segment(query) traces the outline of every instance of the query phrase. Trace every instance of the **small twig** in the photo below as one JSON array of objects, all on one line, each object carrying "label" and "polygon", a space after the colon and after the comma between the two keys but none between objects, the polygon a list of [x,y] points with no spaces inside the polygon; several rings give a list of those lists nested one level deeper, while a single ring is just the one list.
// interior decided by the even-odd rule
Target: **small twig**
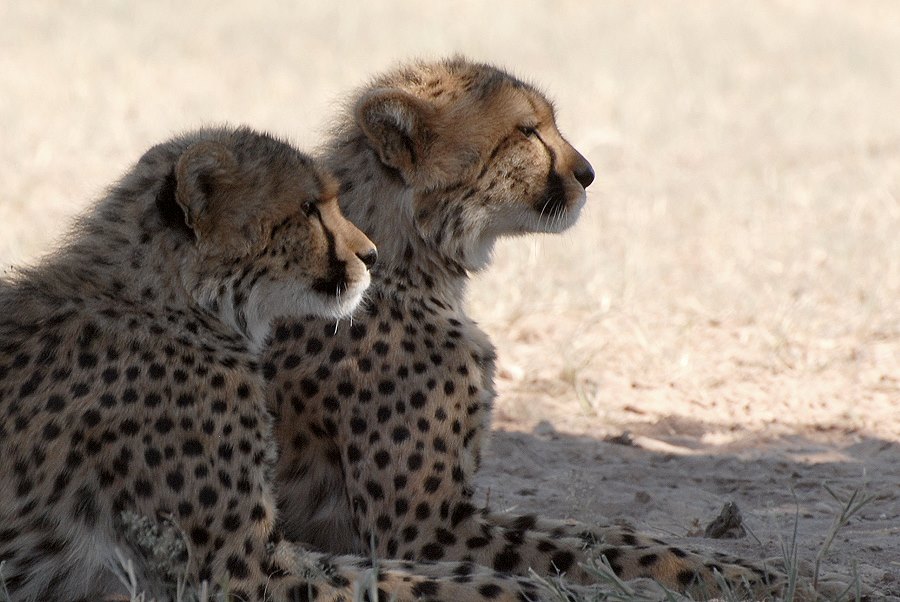
[{"label": "small twig", "polygon": [[815,559],[813,579],[813,587],[817,588],[818,584],[821,562],[830,549],[839,531],[848,524],[849,520],[865,506],[876,499],[874,495],[861,495],[859,489],[855,489],[846,502],[842,501],[838,495],[825,483],[823,486],[827,493],[836,501],[842,505],[841,511],[835,519],[829,531],[823,544],[817,553]]},{"label": "small twig", "polygon": [[791,492],[794,498],[795,506],[795,515],[793,523],[791,542],[789,548],[785,548],[785,545],[782,539],[781,547],[788,579],[787,587],[784,593],[784,602],[792,602],[795,596],[798,583],[798,556],[797,541],[799,525],[799,519],[800,509],[799,500],[793,488],[791,488]]}]

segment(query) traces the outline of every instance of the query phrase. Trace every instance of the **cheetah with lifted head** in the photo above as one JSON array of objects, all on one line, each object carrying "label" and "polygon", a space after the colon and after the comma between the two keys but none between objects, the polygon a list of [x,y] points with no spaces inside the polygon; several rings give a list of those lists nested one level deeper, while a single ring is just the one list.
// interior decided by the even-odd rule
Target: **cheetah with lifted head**
[{"label": "cheetah with lifted head", "polygon": [[[209,129],[183,136],[153,148],[79,223],[69,243],[36,267],[24,269],[0,283],[0,548],[5,586],[15,602],[93,600],[123,591],[113,576],[117,547],[137,563],[140,582],[158,600],[171,595],[138,547],[124,540],[122,520],[127,513],[165,521],[186,536],[188,581],[226,584],[232,600],[349,600],[377,576],[369,561],[358,558],[337,559],[308,552],[283,540],[275,526],[276,512],[272,478],[276,452],[257,359],[273,318],[296,313],[340,317],[354,309],[368,283],[376,248],[338,212],[335,180],[290,145],[247,129]],[[452,599],[466,599],[467,586],[411,573],[399,563],[382,563],[377,587],[403,601],[440,590]],[[534,591],[526,586],[506,588],[525,594]],[[486,587],[505,579],[484,576]]]},{"label": "cheetah with lifted head", "polygon": [[288,537],[334,552],[374,553],[385,558],[468,561],[503,573],[523,575],[531,568],[543,576],[560,574],[583,584],[597,580],[582,564],[603,555],[621,578],[652,577],[668,587],[701,596],[719,592],[714,572],[719,572],[738,591],[748,586],[758,595],[780,590],[781,576],[732,558],[700,556],[620,527],[587,528],[525,516],[504,517],[473,506],[471,485],[487,433],[494,390],[494,347],[463,309],[468,274],[487,267],[495,240],[506,235],[562,232],[576,221],[594,176],[591,165],[559,134],[552,105],[539,91],[495,67],[457,59],[409,64],[374,80],[359,92],[324,152],[324,160],[341,181],[341,209],[379,245],[380,256],[364,306],[347,323],[312,317],[278,324],[264,364],[280,453],[276,474],[281,522]]}]

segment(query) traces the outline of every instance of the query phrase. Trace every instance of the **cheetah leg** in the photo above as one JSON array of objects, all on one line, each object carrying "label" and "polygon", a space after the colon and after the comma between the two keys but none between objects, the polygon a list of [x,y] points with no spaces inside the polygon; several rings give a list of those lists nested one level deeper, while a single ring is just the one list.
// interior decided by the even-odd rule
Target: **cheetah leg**
[{"label": "cheetah leg", "polygon": [[[226,583],[230,599],[244,601],[279,601],[314,600],[320,602],[344,602],[361,599],[393,600],[397,602],[410,602],[425,599],[435,602],[484,599],[505,602],[559,602],[564,599],[573,602],[595,598],[590,590],[560,583],[551,585],[528,578],[499,573],[470,563],[418,563],[394,560],[374,560],[356,556],[336,556],[310,551],[298,545],[284,541],[266,546],[262,555],[246,554],[253,548],[247,539],[240,546],[227,546],[216,554],[220,559],[213,564],[221,565],[221,558],[225,558],[225,570],[212,570],[213,582]],[[175,590],[175,581],[161,584],[163,590]],[[107,597],[108,602],[118,599]]]},{"label": "cheetah leg", "polygon": [[[424,599],[449,602],[463,600],[498,600],[506,602],[559,602],[564,599],[573,602],[597,598],[588,589],[558,583],[552,591],[547,585],[529,578],[499,573],[480,566],[465,562],[453,563],[449,562],[421,563],[393,560],[373,560],[355,556],[330,556],[299,549],[297,555],[307,567],[313,564],[319,572],[328,575],[328,589],[318,588],[320,592],[327,593],[326,600],[344,600],[348,589],[352,590],[355,599],[360,599],[362,593],[375,591],[378,600],[416,601]],[[334,589],[342,585],[344,589]]]},{"label": "cheetah leg", "polygon": [[[421,563],[393,560],[374,561],[356,556],[335,556],[313,552],[286,542],[280,542],[263,563],[265,579],[236,580],[231,576],[230,591],[235,600],[284,601],[313,600],[320,602],[345,602],[350,599],[365,599],[366,592],[377,594],[377,599],[410,602],[426,599],[436,602],[466,600],[496,600],[504,602],[551,602],[602,599],[597,589],[555,581],[555,587],[528,577],[494,571],[470,562],[447,562]],[[691,553],[675,554],[657,565],[661,570],[629,568],[631,560],[673,550],[665,547],[624,549],[602,545],[597,551],[604,555],[622,579],[651,577],[672,590],[680,590],[698,599],[717,598],[721,593],[709,569],[709,561]],[[749,594],[753,600],[776,596],[781,592],[762,587],[746,588],[753,576],[729,575],[727,569],[721,571],[730,584],[731,593],[740,598]],[[795,599],[802,601],[818,599],[814,592],[798,592]],[[691,567],[692,582],[684,582],[683,567]]]},{"label": "cheetah leg", "polygon": [[[359,541],[374,543],[376,555],[380,557],[436,561],[470,561],[504,573],[527,576],[529,569],[544,577],[564,576],[575,583],[587,585],[597,583],[599,577],[586,565],[605,554],[613,568],[622,578],[654,577],[667,586],[680,591],[717,592],[713,568],[705,566],[700,556],[687,554],[678,557],[665,547],[650,540],[646,549],[635,545],[588,545],[579,537],[556,536],[527,528],[523,524],[497,525],[472,505],[455,476],[454,466],[460,463],[451,449],[427,456],[428,461],[409,439],[393,446],[393,461],[380,463],[375,457],[370,465],[383,467],[385,475],[356,468],[370,463],[358,456],[351,457],[343,450],[343,464],[351,469],[345,473],[345,484]],[[407,478],[391,478],[391,473],[406,467],[416,470],[421,482],[413,483]],[[742,569],[749,583],[760,582],[760,577],[750,569]],[[387,487],[382,484],[392,482],[403,487]]]},{"label": "cheetah leg", "polygon": [[648,576],[669,587],[680,590],[687,588],[695,592],[718,592],[712,570],[720,573],[725,582],[735,591],[747,591],[748,585],[754,594],[778,594],[785,585],[786,575],[763,566],[718,553],[707,555],[683,550],[623,525],[588,525],[574,521],[545,519],[532,515],[518,515],[485,511],[484,518],[491,523],[505,528],[532,531],[544,534],[553,539],[579,538],[595,558],[604,555],[619,578],[628,579]]},{"label": "cheetah leg", "polygon": [[672,589],[703,597],[720,593],[714,571],[720,572],[736,591],[746,592],[745,580],[754,594],[769,595],[771,589],[757,568],[727,565],[647,539],[640,540],[632,533],[623,533],[612,543],[607,543],[600,532],[590,545],[580,533],[575,537],[533,530],[529,519],[504,520],[502,525],[493,523],[488,514],[479,512],[450,484],[435,489],[433,498],[417,490],[417,505],[408,508],[401,503],[400,513],[390,495],[371,495],[375,488],[367,482],[354,491],[355,482],[349,482],[355,520],[363,539],[370,538],[375,542],[377,554],[390,556],[394,553],[407,559],[448,560],[465,560],[490,567],[499,572],[525,576],[530,568],[542,577],[562,575],[579,584],[596,584],[599,576],[587,566],[604,555],[616,574],[624,579],[650,577]]},{"label": "cheetah leg", "polygon": [[[193,527],[190,554],[194,572],[194,588],[201,578],[217,585],[225,583],[230,599],[245,601],[282,601],[309,600],[341,602],[360,599],[368,592],[369,598],[405,602],[426,598],[437,602],[486,599],[513,602],[558,602],[563,599],[575,601],[597,598],[590,589],[559,583],[549,584],[531,578],[499,573],[467,562],[419,563],[397,560],[374,560],[359,556],[337,556],[312,551],[283,539],[267,525],[265,505],[258,505],[255,515],[260,521],[240,532],[240,536],[227,539],[214,530],[207,536]],[[158,591],[175,591],[177,574],[168,572],[164,574],[146,574]],[[153,556],[153,550],[146,547],[132,530],[126,533],[127,543],[145,558]],[[168,522],[156,524],[157,532],[179,537],[182,527]],[[198,545],[198,539],[216,541],[213,546]]]},{"label": "cheetah leg", "polygon": [[[592,545],[603,542],[612,543],[626,543],[621,540],[623,535],[631,529],[627,527],[608,525],[595,526],[582,523],[572,520],[546,519],[533,514],[519,515],[502,512],[493,512],[487,509],[481,512],[487,521],[497,526],[509,529],[534,531],[544,533],[553,538],[571,537],[580,539],[587,545]],[[662,542],[643,537],[649,541],[640,545],[649,545]]]}]

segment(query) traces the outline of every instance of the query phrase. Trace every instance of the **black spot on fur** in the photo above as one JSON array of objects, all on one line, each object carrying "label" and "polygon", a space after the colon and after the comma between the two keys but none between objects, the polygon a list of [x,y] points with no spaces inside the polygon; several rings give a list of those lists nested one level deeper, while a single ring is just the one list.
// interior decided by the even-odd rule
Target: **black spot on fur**
[{"label": "black spot on fur", "polygon": [[506,546],[503,550],[495,555],[493,564],[493,568],[499,572],[511,572],[519,563],[521,559],[519,555],[512,546]]},{"label": "black spot on fur", "polygon": [[478,587],[478,592],[487,599],[493,599],[498,597],[502,593],[502,589],[498,585],[491,583],[486,583]]},{"label": "black spot on fur", "polygon": [[699,577],[697,573],[692,570],[687,569],[677,572],[677,578],[680,584],[685,587],[689,586],[695,582]]},{"label": "black spot on fur", "polygon": [[230,572],[232,577],[236,579],[246,579],[249,574],[249,569],[246,563],[242,559],[235,555],[231,555],[228,559],[226,565],[227,570]]},{"label": "black spot on fur", "polygon": [[561,550],[553,554],[551,558],[551,562],[555,569],[561,573],[565,572],[574,564],[575,558],[571,551]]}]

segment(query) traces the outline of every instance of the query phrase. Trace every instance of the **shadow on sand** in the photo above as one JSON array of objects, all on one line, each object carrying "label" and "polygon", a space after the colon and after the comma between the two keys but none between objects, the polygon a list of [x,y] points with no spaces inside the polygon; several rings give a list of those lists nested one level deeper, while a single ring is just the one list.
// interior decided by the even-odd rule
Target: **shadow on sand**
[{"label": "shadow on sand", "polygon": [[[844,500],[857,490],[874,497],[839,533],[823,562],[824,570],[848,576],[856,564],[862,581],[889,599],[900,594],[900,444],[854,432],[824,432],[811,435],[751,436],[719,446],[702,442],[703,424],[680,419],[676,429],[665,423],[635,425],[634,434],[616,442],[558,432],[547,422],[540,423],[531,433],[497,430],[493,435],[478,482],[477,500],[499,511],[539,514],[551,518],[570,518],[589,523],[624,522],[685,547],[701,550],[716,549],[754,559],[783,557],[782,546],[790,544],[796,524],[798,558],[813,562],[842,506],[827,492],[826,485]],[[710,540],[699,536],[727,500],[737,503],[750,534],[738,540]]]}]

